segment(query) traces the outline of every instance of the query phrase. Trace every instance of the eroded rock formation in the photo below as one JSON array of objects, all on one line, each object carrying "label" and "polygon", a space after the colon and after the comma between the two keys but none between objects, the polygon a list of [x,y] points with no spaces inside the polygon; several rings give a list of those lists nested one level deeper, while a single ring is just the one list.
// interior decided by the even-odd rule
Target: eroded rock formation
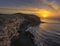
[{"label": "eroded rock formation", "polygon": [[[25,43],[23,43],[24,40],[22,39],[25,38],[27,40],[28,38],[31,41],[27,36],[24,36],[24,33],[25,35],[27,34],[28,35],[27,31],[26,34],[25,34],[25,31],[27,29],[27,25],[30,25],[30,26],[35,26],[40,24],[40,18],[34,15],[31,15],[31,14],[22,14],[22,13],[16,13],[16,14],[0,14],[0,26],[1,28],[0,28],[0,46],[10,46],[10,45],[13,46],[11,45],[12,40],[15,37],[16,38],[17,37],[19,40],[16,41],[19,41],[20,40],[23,44],[26,44],[26,40]],[[31,42],[29,44],[31,44],[30,46],[33,46]],[[20,33],[23,34],[20,36]],[[22,35],[22,38],[21,38]],[[28,46],[28,45],[25,45]],[[19,44],[21,44],[19,43]],[[18,37],[19,36],[19,37]],[[26,37],[26,38],[25,38]],[[21,38],[21,39],[20,38]],[[28,44],[28,43],[27,44]]]}]

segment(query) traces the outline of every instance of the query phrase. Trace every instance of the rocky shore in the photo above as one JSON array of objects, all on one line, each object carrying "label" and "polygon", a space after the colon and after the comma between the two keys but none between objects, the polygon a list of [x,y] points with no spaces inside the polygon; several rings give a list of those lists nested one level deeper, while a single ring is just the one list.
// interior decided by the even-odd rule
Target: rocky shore
[{"label": "rocky shore", "polygon": [[26,30],[31,26],[36,26],[40,24],[41,23],[40,18],[35,15],[29,14],[15,13],[17,14],[0,14],[0,28],[1,26],[0,31],[0,46],[35,46],[34,41],[34,35],[28,31]]}]

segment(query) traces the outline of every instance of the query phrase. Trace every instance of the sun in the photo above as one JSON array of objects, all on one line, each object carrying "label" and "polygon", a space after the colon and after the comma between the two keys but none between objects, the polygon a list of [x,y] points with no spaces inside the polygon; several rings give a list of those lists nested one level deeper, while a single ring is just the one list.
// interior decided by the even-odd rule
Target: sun
[{"label": "sun", "polygon": [[55,14],[53,11],[44,9],[39,9],[41,10],[37,11],[36,15],[41,18],[50,18],[54,16]]},{"label": "sun", "polygon": [[39,13],[40,17],[45,18],[49,17],[51,14],[51,12],[46,10],[40,10]]},{"label": "sun", "polygon": [[41,16],[45,18],[48,17],[48,13],[41,13]]},{"label": "sun", "polygon": [[41,17],[45,18],[49,16],[50,12],[46,10],[42,10],[40,13]]}]

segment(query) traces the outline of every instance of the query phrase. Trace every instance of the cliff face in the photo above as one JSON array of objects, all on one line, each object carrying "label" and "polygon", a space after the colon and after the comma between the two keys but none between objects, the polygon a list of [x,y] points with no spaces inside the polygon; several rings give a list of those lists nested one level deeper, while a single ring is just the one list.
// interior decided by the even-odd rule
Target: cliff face
[{"label": "cliff face", "polygon": [[[0,46],[6,46],[4,45],[9,46],[10,46],[11,40],[14,36],[18,36],[19,35],[18,31],[21,32],[19,31],[23,32],[25,32],[23,31],[27,29],[24,27],[27,27],[27,25],[34,26],[41,24],[40,23],[40,18],[34,15],[28,14],[17,13],[15,14],[0,14],[0,28],[1,26],[0,31]],[[27,23],[28,24],[26,24],[26,23]],[[22,25],[23,25],[23,26],[22,27]]]}]

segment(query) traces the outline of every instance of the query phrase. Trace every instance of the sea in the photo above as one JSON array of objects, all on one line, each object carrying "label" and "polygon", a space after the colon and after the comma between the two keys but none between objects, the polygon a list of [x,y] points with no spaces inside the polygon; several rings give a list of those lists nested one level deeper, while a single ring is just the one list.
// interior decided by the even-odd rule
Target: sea
[{"label": "sea", "polygon": [[[34,41],[36,46],[60,46],[60,19],[43,19],[40,21],[46,22],[44,23],[40,23],[40,25],[32,27],[29,27],[28,29],[35,37]],[[1,28],[1,25],[0,27]],[[0,29],[0,30],[1,30],[2,29]]]},{"label": "sea", "polygon": [[[35,42],[36,46],[60,46],[60,19],[42,19],[43,22],[46,22],[44,23],[40,23],[40,25],[33,28],[33,32],[31,29],[32,34],[33,33],[35,37]],[[35,29],[36,29],[36,30],[35,31]]]}]

